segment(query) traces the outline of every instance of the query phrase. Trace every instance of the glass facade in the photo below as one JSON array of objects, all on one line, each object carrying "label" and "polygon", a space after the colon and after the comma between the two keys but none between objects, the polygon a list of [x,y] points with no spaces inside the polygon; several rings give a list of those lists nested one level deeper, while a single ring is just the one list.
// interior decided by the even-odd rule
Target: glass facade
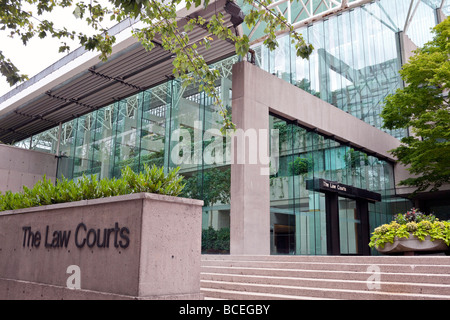
[{"label": "glass facade", "polygon": [[[203,223],[205,229],[211,227],[216,229],[229,228],[230,196],[230,162],[226,156],[227,142],[220,136],[221,140],[210,132],[220,132],[221,120],[219,109],[212,100],[194,86],[184,86],[177,80],[171,80],[158,86],[66,123],[62,127],[60,150],[61,156],[58,175],[73,179],[77,179],[83,175],[95,175],[100,178],[120,177],[122,167],[130,166],[135,171],[141,171],[146,164],[166,167],[180,167],[180,173],[185,176],[187,184],[183,196],[205,200]],[[218,81],[216,89],[225,105],[231,106],[231,66],[238,61],[238,57],[232,57],[211,66],[220,70],[223,77]],[[44,140],[51,133],[47,132],[38,136]],[[56,143],[48,147],[50,152],[54,152],[56,147]],[[57,137],[58,127],[50,132]],[[224,153],[219,158],[219,148]]]},{"label": "glass facade", "polygon": [[[261,47],[257,48],[257,62],[265,70],[287,81],[333,105],[380,129],[383,124],[380,115],[385,97],[404,85],[398,73],[402,64],[399,33],[404,30],[405,24],[411,0],[380,0],[324,19],[297,30],[315,49],[308,61],[298,57],[288,35],[280,37],[278,49],[271,52],[266,48]],[[421,46],[432,39],[431,30],[436,24],[436,6],[426,1],[420,2],[406,33],[417,46]],[[403,129],[388,132],[395,137],[401,138],[408,134]],[[318,7],[319,14],[323,7]]]},{"label": "glass facade", "polygon": [[[147,164],[167,167],[180,166],[187,183],[184,197],[204,199],[203,218],[203,229],[227,230],[230,225],[230,162],[226,155],[230,145],[217,133],[222,124],[218,106],[195,86],[184,87],[176,78],[64,124],[61,130],[57,127],[16,144],[21,147],[55,153],[60,140],[59,176],[76,179],[85,174],[100,177],[119,177],[122,168],[128,166],[137,171]],[[288,35],[280,36],[278,48],[272,52],[262,46],[255,47],[257,64],[267,71],[378,128],[382,128],[381,113],[384,98],[403,85],[397,71],[402,65],[399,32],[403,31],[411,0],[380,0],[315,22],[298,30],[316,48],[308,61],[298,58]],[[270,178],[271,203],[270,208],[271,254],[327,255],[327,231],[325,194],[307,188],[307,181],[317,177],[380,193],[383,201],[369,204],[369,223],[371,229],[390,220],[393,214],[410,208],[410,203],[395,197],[393,171],[392,164],[271,115],[269,128],[279,130],[279,172]],[[339,222],[341,253],[357,255],[358,219],[355,200],[339,197]],[[431,39],[430,28],[436,24],[436,1],[421,1],[406,33],[419,47]],[[239,58],[231,57],[211,66],[221,72],[222,77],[216,84],[217,92],[226,107],[231,108],[231,67]],[[317,13],[326,9],[322,1],[313,1]],[[292,16],[302,17],[301,7],[292,6]],[[246,30],[253,40],[261,30]],[[388,132],[396,137],[404,137],[405,131]]]},{"label": "glass facade", "polygon": [[[382,202],[369,204],[369,223],[371,231],[382,223],[390,221],[393,213],[398,213],[409,208],[410,202],[395,197],[393,170],[392,164],[349,147],[331,139],[278,118],[271,115],[270,120],[270,129],[278,129],[280,149],[279,169],[277,174],[270,177],[271,205],[271,254],[327,255],[327,234],[325,194],[307,187],[307,181],[320,178],[371,191],[382,194]],[[355,225],[361,222],[355,218],[356,212],[355,200],[339,197],[339,205],[341,248],[341,254],[356,254],[356,241],[357,237]]]},{"label": "glass facade", "polygon": [[[411,4],[411,0],[376,0],[355,8],[355,10],[366,10],[370,17],[368,21],[360,22],[359,27],[370,22],[370,28],[380,28],[379,23],[394,32],[404,31],[409,10]],[[410,14],[415,10],[411,20],[411,26],[406,28],[406,33],[413,41],[416,45],[421,46],[426,42],[430,40],[430,30],[436,23],[436,9],[441,8],[442,0],[421,0],[417,2],[415,0]],[[293,24],[306,20],[313,16],[317,17],[321,14],[331,9],[335,9],[341,5],[342,1],[324,0],[315,0],[307,1],[303,0],[291,2],[289,10],[286,2],[280,3],[277,7],[277,11],[281,13]],[[245,25],[243,26],[245,32],[249,37],[251,41],[257,41],[264,36],[265,23],[261,22],[250,29]],[[450,13],[450,5],[447,0],[443,5],[442,10],[443,14],[448,16]],[[252,9],[248,4],[244,4],[242,0],[237,0],[244,12]],[[347,0],[349,6],[359,0]],[[323,21],[334,17],[330,16],[323,19]],[[319,17],[315,20],[322,20]],[[349,27],[347,24],[342,27]],[[352,25],[357,28],[359,26]]]}]

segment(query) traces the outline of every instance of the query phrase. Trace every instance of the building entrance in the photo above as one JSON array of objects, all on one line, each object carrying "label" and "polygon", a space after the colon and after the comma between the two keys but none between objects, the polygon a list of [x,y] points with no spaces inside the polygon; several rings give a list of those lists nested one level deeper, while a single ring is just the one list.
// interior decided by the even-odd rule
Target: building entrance
[{"label": "building entrance", "polygon": [[376,202],[381,201],[381,195],[377,193],[322,179],[307,180],[307,189],[318,191],[325,194],[327,255],[370,255],[370,250],[368,244],[370,239],[368,206],[369,202]]},{"label": "building entrance", "polygon": [[360,240],[359,237],[360,236],[361,220],[359,216],[355,200],[342,197],[338,197],[339,218],[340,252],[342,254],[360,254],[358,244]]}]

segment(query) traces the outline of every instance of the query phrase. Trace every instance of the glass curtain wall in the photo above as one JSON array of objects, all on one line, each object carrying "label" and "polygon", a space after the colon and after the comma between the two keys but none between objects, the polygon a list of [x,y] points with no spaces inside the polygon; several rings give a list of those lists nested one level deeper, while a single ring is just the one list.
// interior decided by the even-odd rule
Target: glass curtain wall
[{"label": "glass curtain wall", "polygon": [[[213,99],[208,97],[194,85],[185,86],[177,80],[171,80],[162,84],[65,123],[61,126],[60,153],[58,176],[76,180],[84,175],[102,178],[120,177],[122,169],[129,165],[134,171],[142,171],[145,165],[169,168],[180,167],[180,173],[185,176],[186,187],[182,196],[204,200],[203,217],[203,229],[213,229],[225,235],[229,234],[230,215],[230,180],[231,172],[229,152],[231,147],[220,133],[222,122],[218,107]],[[223,77],[216,83],[216,93],[231,114],[232,82],[231,68],[239,59],[235,56],[212,65],[211,68],[217,68]],[[56,153],[59,128],[57,127],[16,144],[24,148]],[[218,249],[226,252],[226,244]]]},{"label": "glass curtain wall", "polygon": [[[270,116],[270,129],[278,129],[280,149],[279,170],[277,174],[270,177],[271,206],[270,210],[271,218],[271,254],[313,255],[327,255],[327,245],[325,194],[307,188],[307,181],[316,178],[320,178],[376,192],[382,194],[382,202],[369,205],[369,213],[371,233],[378,226],[391,220],[394,213],[400,212],[409,206],[409,202],[395,197],[393,171],[393,166],[389,163],[349,147],[338,142],[273,116]],[[349,254],[356,253],[357,221],[355,217],[356,202],[350,199],[340,198],[340,216],[341,252]]]},{"label": "glass curtain wall", "polygon": [[[273,53],[261,46],[255,47],[257,64],[269,72],[319,97],[341,109],[379,128],[383,127],[380,115],[384,98],[403,85],[398,73],[401,63],[399,43],[399,34],[405,28],[411,0],[379,0],[340,14],[329,17],[297,30],[306,40],[314,45],[315,49],[309,60],[298,58],[288,36],[280,37],[279,46]],[[436,10],[441,4],[441,0],[424,0],[414,3],[414,15],[405,33],[418,47],[422,46],[432,38],[431,29],[437,22]],[[149,112],[164,113],[164,105],[171,103],[171,98],[167,94],[171,88],[163,85],[143,94],[142,99],[150,99],[143,114],[130,115],[148,127],[152,126],[150,117],[145,118]],[[48,152],[56,152],[58,127],[17,143],[20,147]],[[128,99],[126,107],[123,101],[114,103],[121,109],[119,115],[115,109],[111,116],[121,121],[121,126],[111,129],[125,130],[122,136],[123,141],[131,138],[127,132],[130,121],[121,120],[125,113],[133,111],[133,103],[143,103],[143,100],[136,101],[141,94]],[[291,15],[298,19],[308,18],[303,6],[294,2],[291,7]],[[264,35],[264,24],[262,23],[250,31],[244,26],[245,31],[253,41]],[[69,136],[79,130],[83,133],[83,124],[78,125],[78,119],[73,123],[64,125],[68,130],[62,132]],[[122,161],[136,147],[122,145],[117,152],[118,161]],[[314,0],[312,4],[315,15],[328,9],[323,2]],[[142,156],[157,157],[154,153],[161,150],[143,151]],[[407,134],[404,130],[388,132],[400,138]],[[449,14],[450,3],[443,7],[444,13]],[[286,4],[282,4],[281,10],[286,13]],[[71,139],[84,139],[80,135]],[[84,162],[96,160],[83,158]],[[65,137],[62,141],[67,142],[69,138]],[[249,7],[243,4],[244,11]],[[145,132],[136,132],[145,136]],[[151,111],[153,106],[158,111]],[[224,62],[224,67],[230,63]],[[227,68],[220,66],[223,71]],[[159,108],[154,106],[160,103]],[[86,124],[90,125],[88,118]]]},{"label": "glass curtain wall", "polygon": [[[184,196],[204,200],[203,217],[203,228],[224,229],[229,228],[230,194],[230,164],[226,154],[230,146],[219,137],[218,130],[221,125],[218,107],[195,86],[185,87],[177,80],[170,81],[63,124],[60,139],[61,158],[59,164],[59,176],[76,179],[85,174],[100,177],[118,177],[125,165],[139,171],[147,164],[168,168],[180,165],[187,184]],[[370,124],[382,129],[380,114],[385,97],[403,85],[398,73],[401,63],[398,33],[403,31],[411,0],[379,0],[325,19],[297,30],[316,48],[308,61],[298,58],[288,36],[280,37],[278,48],[272,52],[261,46],[255,48],[257,64],[264,69]],[[314,178],[322,178],[381,193],[384,201],[369,205],[371,228],[391,220],[391,214],[409,209],[407,202],[398,200],[392,193],[393,183],[393,170],[390,164],[285,121],[271,116],[270,127],[280,130],[280,170],[276,176],[271,177],[271,251],[275,254],[326,254],[325,198],[323,194],[306,189],[306,180]],[[406,33],[419,47],[431,38],[430,28],[436,24],[435,1],[421,1]],[[226,107],[231,108],[231,66],[239,59],[232,57],[212,66],[221,72],[222,78],[217,84],[217,92]],[[17,143],[21,147],[55,153],[58,141],[58,127]],[[342,204],[347,220],[351,221],[351,202]],[[405,131],[389,132],[396,137],[404,137]],[[252,32],[251,38],[257,37],[259,31]],[[301,12],[293,13],[301,17]]]},{"label": "glass curtain wall", "polygon": [[[273,53],[263,47],[257,48],[257,61],[262,68],[335,106],[380,129],[383,124],[380,115],[385,97],[393,93],[403,85],[398,73],[402,63],[401,59],[399,34],[404,28],[411,0],[380,0],[324,19],[301,29],[297,30],[315,49],[308,61],[296,56],[288,34],[279,39],[279,46]],[[431,40],[431,29],[436,23],[435,6],[427,2],[420,2],[406,33],[418,47]],[[405,130],[397,130],[388,132],[396,137],[401,138],[407,134]]]},{"label": "glass curtain wall", "polygon": [[122,169],[127,166],[138,172],[145,164],[151,165],[155,164],[160,166],[164,165],[164,155],[160,156],[164,148],[165,122],[163,110],[167,104],[164,99],[160,101],[160,94],[169,84],[164,84],[160,86],[120,101],[91,113],[63,124],[60,149],[62,157],[59,177],[63,175],[67,178],[77,179],[84,174],[88,176],[95,175],[99,178],[106,178],[119,177]]}]

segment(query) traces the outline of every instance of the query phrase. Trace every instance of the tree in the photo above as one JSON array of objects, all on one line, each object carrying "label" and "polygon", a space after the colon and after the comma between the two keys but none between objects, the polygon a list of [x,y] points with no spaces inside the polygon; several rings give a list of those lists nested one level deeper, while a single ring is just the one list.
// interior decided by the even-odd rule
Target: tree
[{"label": "tree", "polygon": [[450,182],[450,114],[448,93],[450,88],[450,17],[433,29],[434,38],[422,48],[418,49],[408,63],[403,66],[400,73],[407,86],[386,98],[386,105],[382,113],[385,129],[405,129],[410,128],[412,134],[402,139],[402,145],[390,152],[403,164],[407,166],[413,177],[400,182],[400,185],[411,186],[418,188],[415,193],[426,190],[431,187],[431,191],[436,191],[444,184]]},{"label": "tree", "polygon": [[[178,27],[176,13],[179,6],[185,4],[186,8],[194,7],[208,7],[210,0],[168,0],[164,1],[150,0],[107,0],[111,8],[97,1],[69,0],[0,0],[0,30],[8,30],[12,37],[19,37],[25,46],[32,37],[44,38],[49,36],[61,39],[62,43],[59,50],[63,52],[70,49],[64,41],[66,39],[76,40],[88,50],[99,50],[101,60],[106,60],[112,51],[112,47],[116,40],[114,36],[110,36],[107,30],[100,25],[107,17],[113,21],[121,22],[126,19],[139,20],[144,23],[145,27],[132,30],[133,34],[148,51],[153,50],[156,38],[161,43],[165,50],[170,51],[175,56],[173,73],[176,77],[181,78],[186,86],[194,82],[221,106],[224,125],[223,129],[234,127],[216,92],[214,83],[219,78],[219,71],[210,69],[201,55],[196,52],[199,45],[208,48],[212,45],[212,37],[206,37],[194,43],[190,42],[188,31],[197,26],[201,26],[220,39],[234,42],[237,55],[244,56],[249,52],[249,38],[245,35],[238,37],[232,29],[224,27],[224,18],[222,14],[216,14],[208,21],[200,17],[190,17],[183,31]],[[282,14],[267,7],[273,0],[261,0],[255,1],[243,0],[248,4],[257,3],[262,9],[253,7],[244,19],[247,26],[253,26],[260,21],[266,23],[266,38],[264,42],[273,51],[278,45],[276,38],[276,31],[281,29],[288,30],[296,47],[297,55],[307,59],[312,52],[313,47],[305,42],[301,35],[295,31]],[[43,14],[52,12],[57,6],[72,11],[75,17],[86,23],[96,31],[96,35],[90,36],[79,32],[62,29],[57,29],[52,21],[41,18]],[[12,61],[3,55],[0,50],[0,72],[7,80],[11,86],[28,78],[21,74]],[[34,7],[35,13],[26,10],[25,5]]]},{"label": "tree", "polygon": [[231,168],[223,169],[217,168],[214,168],[203,171],[203,176],[196,174],[188,178],[185,178],[186,184],[182,196],[193,199],[200,199],[204,201],[205,206],[212,206],[219,202],[224,204],[229,203],[230,199],[231,173]]}]

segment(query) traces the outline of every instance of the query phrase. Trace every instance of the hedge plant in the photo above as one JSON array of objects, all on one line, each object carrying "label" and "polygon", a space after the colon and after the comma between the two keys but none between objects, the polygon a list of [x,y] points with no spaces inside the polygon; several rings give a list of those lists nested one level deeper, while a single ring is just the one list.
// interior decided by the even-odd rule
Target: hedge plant
[{"label": "hedge plant", "polygon": [[41,180],[36,183],[32,189],[24,186],[22,192],[15,193],[8,191],[4,194],[0,193],[0,211],[13,210],[62,203],[110,197],[129,194],[146,192],[172,196],[179,196],[185,185],[183,182],[183,176],[177,174],[180,168],[172,169],[165,175],[163,167],[159,168],[154,165],[150,168],[148,165],[144,165],[144,172],[136,173],[128,166],[121,171],[121,178],[103,179],[99,180],[96,175],[89,177],[84,175],[76,181],[64,178],[58,179],[55,184],[44,176]]},{"label": "hedge plant", "polygon": [[202,253],[230,253],[230,228],[224,228],[217,230],[211,227],[207,229],[202,229]]}]

